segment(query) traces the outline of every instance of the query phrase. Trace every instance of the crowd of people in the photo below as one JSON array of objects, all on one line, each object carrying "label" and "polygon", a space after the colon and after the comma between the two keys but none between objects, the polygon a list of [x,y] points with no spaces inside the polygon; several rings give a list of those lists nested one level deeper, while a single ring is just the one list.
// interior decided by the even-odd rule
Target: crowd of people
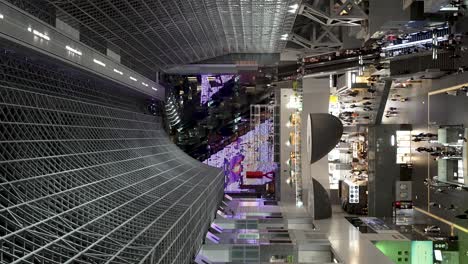
[{"label": "crowd of people", "polygon": [[416,151],[421,152],[419,153],[425,152],[430,154],[436,160],[440,159],[441,158],[445,158],[460,157],[461,155],[461,148],[449,147],[441,147],[437,146],[435,147],[420,147],[416,148]]},{"label": "crowd of people", "polygon": [[413,135],[412,141],[415,142],[428,141],[437,139],[437,134],[429,133],[423,133],[423,132],[416,135]]},{"label": "crowd of people", "polygon": [[[462,156],[462,148],[460,147],[449,146],[437,145],[433,145],[431,146],[418,146],[415,150],[420,153],[427,153],[435,159],[433,160],[438,160],[442,158],[456,158]],[[412,136],[412,141],[415,142],[426,142],[426,141],[430,143],[436,141],[438,137],[437,134],[429,133],[425,133],[423,132]],[[465,142],[468,140],[462,136],[458,139]]]},{"label": "crowd of people", "polygon": [[342,111],[338,116],[344,123],[346,125],[350,125],[362,123],[365,124],[369,123],[375,116],[375,111],[377,111],[379,98],[377,89],[378,77],[372,76],[367,79],[368,88],[352,89],[345,93],[340,95],[340,107]]}]

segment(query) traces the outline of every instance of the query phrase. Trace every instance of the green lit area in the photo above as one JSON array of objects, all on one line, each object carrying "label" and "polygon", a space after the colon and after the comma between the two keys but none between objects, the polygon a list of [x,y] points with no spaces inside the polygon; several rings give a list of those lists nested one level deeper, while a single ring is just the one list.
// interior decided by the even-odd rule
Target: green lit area
[{"label": "green lit area", "polygon": [[395,263],[402,263],[406,264],[411,263],[411,241],[379,241],[375,243],[375,245],[381,252],[389,258]]},{"label": "green lit area", "polygon": [[444,244],[448,244],[446,242],[436,241],[381,241],[375,242],[375,245],[381,252],[395,263],[422,264],[457,264],[468,263],[468,235],[465,233],[461,233],[459,237],[459,241],[449,247],[450,246],[441,246]]},{"label": "green lit area", "polygon": [[411,262],[409,263],[416,264],[432,264],[433,262],[434,257],[433,252],[433,242],[431,241],[412,241],[411,244]]},{"label": "green lit area", "polygon": [[433,241],[379,241],[374,244],[378,249],[395,263],[416,264],[432,264],[434,259],[433,250]]}]

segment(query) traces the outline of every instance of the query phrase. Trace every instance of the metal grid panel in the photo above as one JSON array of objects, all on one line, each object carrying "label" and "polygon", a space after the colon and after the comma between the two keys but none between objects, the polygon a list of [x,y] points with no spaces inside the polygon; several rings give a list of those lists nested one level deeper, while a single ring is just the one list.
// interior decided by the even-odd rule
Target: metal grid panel
[{"label": "metal grid panel", "polygon": [[144,98],[121,93],[115,86],[78,78],[53,66],[30,61],[2,50],[0,59],[0,263],[158,263],[188,263],[199,247],[205,232],[215,213],[217,202],[221,199],[223,190],[223,178],[218,170],[204,165],[192,159],[170,142],[161,128],[157,117],[143,114]]},{"label": "metal grid panel", "polygon": [[[174,66],[203,60],[230,53],[278,53],[284,49],[286,41],[281,39],[281,35],[290,33],[295,19],[296,14],[289,13],[290,6],[301,2],[297,0],[140,0],[82,0],[78,1],[66,0],[45,0],[53,7],[57,17],[71,25],[78,27],[82,35],[82,40],[101,51],[105,50],[106,46],[105,40],[120,48],[123,62],[136,69],[142,71],[154,70],[158,68],[166,69]],[[8,0],[15,3],[19,2],[16,0]]]}]

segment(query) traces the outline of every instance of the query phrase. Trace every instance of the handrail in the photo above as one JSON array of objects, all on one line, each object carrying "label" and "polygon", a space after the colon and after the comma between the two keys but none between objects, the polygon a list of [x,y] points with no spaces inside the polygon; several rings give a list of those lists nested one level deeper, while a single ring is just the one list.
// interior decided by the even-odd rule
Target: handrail
[{"label": "handrail", "polygon": [[453,86],[447,88],[441,89],[434,91],[428,93],[429,96],[440,94],[451,91],[458,90],[466,86],[468,86],[468,83],[465,83],[461,84]]},{"label": "handrail", "polygon": [[454,233],[454,228],[455,228],[466,233],[468,233],[468,229],[452,222],[440,217],[422,209],[415,206],[413,206],[413,209],[435,219],[448,225],[451,227],[451,234],[453,237]]}]

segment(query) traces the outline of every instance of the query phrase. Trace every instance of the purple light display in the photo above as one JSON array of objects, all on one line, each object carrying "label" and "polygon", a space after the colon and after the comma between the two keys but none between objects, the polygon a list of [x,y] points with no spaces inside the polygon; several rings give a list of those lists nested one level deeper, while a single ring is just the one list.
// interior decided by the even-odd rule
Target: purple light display
[{"label": "purple light display", "polygon": [[[260,172],[267,174],[276,171],[277,165],[273,160],[274,145],[270,141],[265,141],[258,145],[258,149],[254,149],[254,139],[253,134],[261,133],[263,135],[268,135],[272,129],[273,125],[272,121],[267,121],[259,125],[253,130],[244,135],[239,137],[237,141],[232,143],[213,155],[202,163],[204,163],[214,167],[222,168],[224,170],[225,178],[225,190],[231,192],[238,192],[243,190],[240,187],[241,184],[256,185],[262,185],[273,180],[271,177],[264,177],[260,179],[249,179],[246,177],[247,169]],[[257,155],[251,155],[253,151],[259,154]]]},{"label": "purple light display", "polygon": [[[218,92],[219,90],[223,88],[225,83],[232,79],[235,75],[219,75],[215,76],[211,75],[201,75],[201,104],[205,104],[210,100],[212,96]],[[216,79],[210,82],[209,78],[214,78]],[[210,85],[214,82],[217,84],[214,86]]]}]

